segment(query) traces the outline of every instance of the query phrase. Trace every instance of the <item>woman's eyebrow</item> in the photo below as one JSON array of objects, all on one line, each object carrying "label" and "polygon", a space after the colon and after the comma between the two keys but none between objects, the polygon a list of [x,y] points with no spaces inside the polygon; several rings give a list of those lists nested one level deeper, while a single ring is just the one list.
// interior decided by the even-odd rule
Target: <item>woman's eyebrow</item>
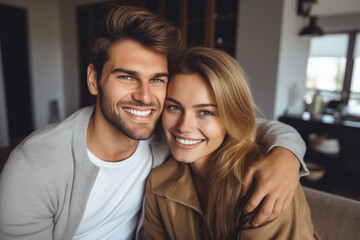
[{"label": "woman's eyebrow", "polygon": [[192,107],[198,108],[205,107],[213,107],[217,108],[217,106],[218,105],[209,103],[207,104],[197,104]]},{"label": "woman's eyebrow", "polygon": [[182,104],[178,101],[172,98],[167,97],[166,100],[169,101],[173,102],[178,105],[180,105]]},{"label": "woman's eyebrow", "polygon": [[[199,104],[193,105],[194,108],[209,107],[213,107],[217,108],[217,105],[215,104],[209,103],[205,103],[203,104]],[[173,102],[178,105],[183,105],[180,102],[172,98],[169,97],[165,99],[172,102]]]}]

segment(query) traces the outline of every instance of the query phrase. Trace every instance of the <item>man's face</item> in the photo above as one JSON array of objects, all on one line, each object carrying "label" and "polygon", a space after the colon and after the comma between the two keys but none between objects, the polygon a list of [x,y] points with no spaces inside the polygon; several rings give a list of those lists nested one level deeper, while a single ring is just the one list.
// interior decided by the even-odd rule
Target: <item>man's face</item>
[{"label": "man's face", "polygon": [[131,40],[125,40],[113,44],[108,51],[109,57],[103,68],[102,74],[98,89],[100,108],[104,118],[125,135],[132,139],[137,140],[148,139],[153,133],[156,123],[162,112],[166,95],[166,91],[168,80],[167,59],[166,55],[153,50]]}]

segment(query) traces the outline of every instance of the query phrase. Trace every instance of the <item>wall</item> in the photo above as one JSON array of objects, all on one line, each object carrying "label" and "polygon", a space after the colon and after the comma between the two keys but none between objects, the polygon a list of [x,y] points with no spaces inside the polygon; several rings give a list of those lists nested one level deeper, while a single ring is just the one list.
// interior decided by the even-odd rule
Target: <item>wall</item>
[{"label": "wall", "polygon": [[[359,13],[348,14],[344,14],[331,16],[320,16],[319,19],[319,26],[321,26],[324,31],[341,31],[348,30],[350,31],[356,29],[360,29],[360,11],[359,9]],[[359,4],[360,6],[360,1]]]},{"label": "wall", "polygon": [[280,44],[279,63],[277,74],[274,108],[274,113],[269,117],[276,119],[283,114],[287,110],[293,114],[300,113],[304,109],[303,98],[305,91],[305,84],[307,60],[309,50],[310,38],[306,37],[299,37],[298,33],[307,23],[303,18],[295,14],[297,10],[297,1],[291,0],[293,1],[284,1],[284,4],[282,16],[283,20],[282,23]]},{"label": "wall", "polygon": [[28,25],[29,55],[30,81],[32,101],[33,117],[33,128],[36,129],[48,123],[49,119],[49,102],[52,100],[58,100],[60,118],[64,117],[64,92],[61,49],[60,28],[60,24],[58,10],[58,4],[57,0],[0,0],[0,3],[11,6],[20,7],[27,9]]},{"label": "wall", "polygon": [[29,48],[30,77],[31,85],[32,105],[34,113],[33,115],[34,129],[38,128],[48,123],[49,115],[49,102],[54,99],[58,101],[61,118],[64,114],[64,94],[63,78],[61,49],[60,30],[60,25],[57,0],[33,0],[29,1],[23,0],[0,0],[0,3],[20,7],[27,9],[28,20]]},{"label": "wall", "polygon": [[242,66],[248,77],[255,101],[262,112],[269,120],[273,117],[276,86],[280,43],[280,39],[282,15],[283,0],[264,1],[258,0],[240,0],[239,7],[237,37],[237,45],[235,57]]},{"label": "wall", "polygon": [[358,0],[318,0],[318,3],[313,7],[312,12],[314,15],[323,16],[327,16],[346,15],[350,14],[349,15],[360,12],[360,1]]},{"label": "wall", "polygon": [[[284,113],[289,103],[290,89],[298,97],[302,97],[305,90],[305,82],[307,59],[310,40],[311,39],[297,36],[300,29],[307,24],[304,18],[297,16],[297,0],[277,0],[273,1],[257,0],[239,0],[239,12],[238,21],[236,58],[243,67],[248,76],[256,103],[268,119],[276,119]],[[320,26],[324,25],[324,30],[347,29],[355,26],[359,26],[360,0],[319,0],[318,4],[314,5],[312,13],[320,16],[319,23]],[[301,110],[302,106],[299,104],[298,108]]]},{"label": "wall", "polygon": [[[79,64],[78,54],[76,5],[98,2],[102,2],[99,0],[0,0],[0,3],[11,6],[26,8],[28,20],[30,78],[33,114],[34,130],[49,123],[49,102],[53,100],[57,100],[59,107],[59,120],[63,119],[75,111],[79,109],[79,74],[78,70]],[[9,145],[9,141],[4,94],[0,92],[1,96],[0,107],[0,148],[5,147]],[[3,91],[3,80],[0,76],[0,91]]]},{"label": "wall", "polygon": [[65,93],[65,116],[68,116],[80,108],[80,84],[79,82],[80,76],[79,68],[80,64],[79,54],[79,48],[77,30],[77,24],[76,7],[82,5],[101,2],[105,2],[105,0],[60,0],[60,16],[61,20],[62,44],[63,65]]}]

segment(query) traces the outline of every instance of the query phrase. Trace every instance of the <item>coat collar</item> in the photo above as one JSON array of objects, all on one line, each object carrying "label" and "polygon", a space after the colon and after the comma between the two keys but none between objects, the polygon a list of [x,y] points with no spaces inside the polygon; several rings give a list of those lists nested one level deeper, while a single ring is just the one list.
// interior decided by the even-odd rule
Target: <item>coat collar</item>
[{"label": "coat collar", "polygon": [[193,181],[189,164],[181,163],[172,158],[169,160],[159,168],[155,169],[151,175],[152,191],[155,194],[166,198],[170,201],[173,201],[191,208],[198,212],[203,216],[204,215]]}]

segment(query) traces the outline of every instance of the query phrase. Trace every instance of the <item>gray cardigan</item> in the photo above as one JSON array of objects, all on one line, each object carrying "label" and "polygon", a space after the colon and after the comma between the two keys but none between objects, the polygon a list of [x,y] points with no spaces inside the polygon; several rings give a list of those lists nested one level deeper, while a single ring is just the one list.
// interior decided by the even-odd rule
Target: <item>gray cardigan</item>
[{"label": "gray cardigan", "polygon": [[[89,161],[86,149],[86,136],[89,120],[94,110],[94,106],[81,109],[65,120],[60,123],[47,126],[34,132],[15,148],[12,152],[0,176],[0,239],[32,239],[36,240],[47,239],[62,240],[73,239],[80,223],[92,188],[98,173],[99,169]],[[268,142],[262,144],[269,150],[275,146],[282,146],[291,150],[302,162],[304,174],[307,170],[303,162],[303,158],[305,151],[305,146],[301,138],[292,128],[276,122],[258,122],[258,138],[262,139],[265,134]],[[159,134],[155,133],[151,140],[151,148],[153,159],[153,167],[160,165],[170,154],[169,148]],[[142,228],[143,215],[140,216],[137,233]]]}]

